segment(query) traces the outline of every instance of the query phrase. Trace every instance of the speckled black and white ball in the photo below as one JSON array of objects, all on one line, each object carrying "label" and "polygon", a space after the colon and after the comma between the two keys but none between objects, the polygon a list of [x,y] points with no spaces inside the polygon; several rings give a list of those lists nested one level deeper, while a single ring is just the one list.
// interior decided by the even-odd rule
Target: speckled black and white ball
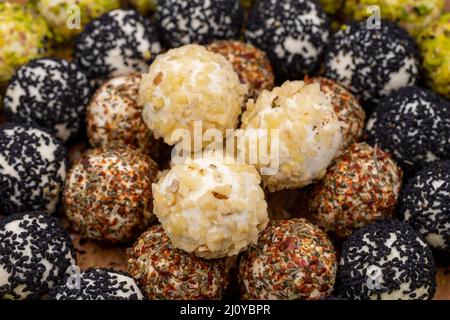
[{"label": "speckled black and white ball", "polygon": [[435,277],[436,270],[432,252],[419,233],[406,224],[397,220],[386,220],[374,223],[356,231],[344,242],[340,262],[336,287],[336,292],[345,298],[360,300],[360,299],[403,300],[427,300],[433,298],[436,286]]},{"label": "speckled black and white ball", "polygon": [[85,71],[90,79],[94,80],[97,85],[108,79],[115,77],[129,74],[135,72],[146,72],[150,61],[161,52],[161,48],[156,28],[149,19],[141,15],[137,11],[130,9],[118,9],[109,12],[94,20],[86,26],[85,30],[78,36],[75,46],[75,60]]},{"label": "speckled black and white ball", "polygon": [[144,297],[133,279],[127,274],[120,271],[109,269],[89,269],[85,271],[75,274],[68,278],[59,285],[53,288],[50,292],[50,298],[56,300],[143,300]]},{"label": "speckled black and white ball", "polygon": [[156,19],[164,46],[168,48],[174,48],[189,44],[208,44],[217,40],[225,40],[238,39],[243,21],[243,11],[239,0],[159,0],[156,15]]},{"label": "speckled black and white ball", "polygon": [[273,66],[278,82],[286,80],[302,80],[304,75],[314,73],[319,67],[323,52],[330,35],[328,18],[317,1],[307,0],[259,0],[250,11],[245,37],[247,41],[266,52]]},{"label": "speckled black and white ball", "polygon": [[367,20],[354,22],[345,28],[337,32],[332,38],[325,54],[325,76],[342,84],[355,94],[361,101],[365,102],[365,106],[368,110],[381,99],[393,91],[402,87],[416,85],[419,75],[419,63],[420,59],[418,47],[413,39],[408,35],[407,31],[392,22],[381,20],[379,28],[371,29]]},{"label": "speckled black and white ball", "polygon": [[4,102],[6,117],[10,120],[27,123],[35,123],[49,130],[60,139],[67,141],[78,133],[84,120],[85,108],[89,101],[92,90],[86,76],[76,64],[62,59],[52,58],[43,58],[31,62],[21,67],[16,73],[9,85],[5,95]]},{"label": "speckled black and white ball", "polygon": [[0,221],[0,299],[35,299],[39,298],[67,277],[68,268],[75,264],[75,252],[69,235],[59,222],[57,218],[49,216],[44,212],[30,212],[8,216]]},{"label": "speckled black and white ball", "polygon": [[450,161],[442,161],[430,165],[424,168],[408,181],[402,193],[400,200],[400,208],[399,212],[402,219],[416,230],[420,232],[428,243],[432,248],[446,253],[450,253]]},{"label": "speckled black and white ball", "polygon": [[64,185],[67,167],[66,150],[61,141],[48,133],[28,124],[6,123],[0,127],[0,214],[7,215],[18,212],[42,210],[48,213],[54,213]]},{"label": "speckled black and white ball", "polygon": [[366,126],[366,131],[368,142],[373,145],[377,144],[384,150],[388,152],[394,157],[404,170],[407,177],[426,165],[434,161],[450,159],[450,103],[430,91],[416,87],[406,87],[395,92],[380,102],[370,117]]}]

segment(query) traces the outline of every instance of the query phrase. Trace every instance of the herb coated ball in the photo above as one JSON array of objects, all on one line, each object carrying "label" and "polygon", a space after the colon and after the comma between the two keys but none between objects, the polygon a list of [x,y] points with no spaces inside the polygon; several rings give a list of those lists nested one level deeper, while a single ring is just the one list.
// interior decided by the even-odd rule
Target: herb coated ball
[{"label": "herb coated ball", "polygon": [[304,219],[291,219],[289,220],[272,220],[262,234],[256,245],[251,247],[242,255],[239,267],[239,279],[242,294],[244,299],[297,300],[316,300],[324,298],[331,294],[334,285],[337,266],[335,249],[326,234],[314,225],[309,223]]},{"label": "herb coated ball", "polygon": [[366,126],[368,142],[373,145],[378,144],[380,148],[390,153],[402,167],[408,176],[433,161],[450,159],[450,103],[430,91],[416,87],[406,87],[395,92],[382,101],[370,117]]},{"label": "herb coated ball", "polygon": [[84,154],[81,158],[73,167],[69,173],[64,192],[64,204],[66,214],[74,229],[84,237],[88,239],[109,243],[126,243],[135,239],[147,226],[151,221],[152,215],[152,197],[151,184],[156,178],[158,170],[156,164],[143,152],[124,145],[116,145],[91,150]]},{"label": "herb coated ball", "polygon": [[337,81],[346,87],[362,102],[364,107],[369,110],[384,97],[397,89],[407,86],[415,85],[419,77],[419,67],[420,55],[417,45],[404,29],[389,21],[381,20],[379,29],[370,29],[365,20],[352,23],[345,28],[339,31],[332,37],[325,56],[325,77]]},{"label": "herb coated ball", "polygon": [[450,253],[450,161],[442,161],[427,166],[420,171],[413,177],[409,179],[402,193],[399,212],[403,221],[409,224],[416,230],[421,233],[424,238],[431,247],[439,251]]},{"label": "herb coated ball", "polygon": [[21,5],[2,1],[0,4],[0,87],[5,86],[9,80],[13,77],[16,69],[22,65],[34,59],[48,55],[51,48],[52,35],[48,26],[44,19],[37,16]]},{"label": "herb coated ball", "polygon": [[68,165],[66,160],[67,152],[62,143],[48,133],[36,127],[25,124],[6,123],[0,127],[0,212],[7,215],[18,212],[42,210],[50,214],[54,212],[64,185]]},{"label": "herb coated ball", "polygon": [[158,4],[158,0],[128,0],[129,4],[130,4],[139,12],[143,15],[147,15],[157,10],[156,9]]},{"label": "herb coated ball", "polygon": [[144,300],[143,295],[133,279],[127,274],[123,272],[110,269],[93,269],[93,268],[71,276],[50,291],[50,298],[53,300]]},{"label": "herb coated ball", "polygon": [[156,18],[164,46],[168,48],[174,48],[189,44],[207,44],[216,40],[238,39],[243,21],[243,11],[238,0],[216,0],[212,1],[196,0],[185,1],[183,0],[159,0],[156,14]]},{"label": "herb coated ball", "polygon": [[435,277],[436,270],[432,252],[419,234],[406,224],[396,220],[385,220],[376,222],[356,231],[344,242],[338,272],[336,288],[337,293],[346,298],[353,300],[429,300],[433,298],[436,286]]},{"label": "herb coated ball", "polygon": [[69,42],[75,38],[84,28],[92,20],[112,10],[120,8],[120,0],[42,0],[33,0],[33,1],[38,13],[43,17],[51,28],[55,36],[55,40],[60,43]]},{"label": "herb coated ball", "polygon": [[242,83],[246,84],[248,87],[248,98],[256,99],[263,90],[272,90],[274,86],[274,74],[269,60],[264,52],[250,44],[239,41],[217,41],[207,46],[207,49],[215,53],[223,55],[232,64],[234,69],[237,73]]},{"label": "herb coated ball", "polygon": [[128,249],[128,270],[142,288],[148,299],[152,300],[156,299],[173,300],[190,300],[221,299],[223,295],[228,282],[225,259],[206,260],[173,247],[170,240],[164,231],[161,225],[155,225],[141,235],[132,248]]},{"label": "herb coated ball", "polygon": [[314,215],[315,219],[326,231],[330,231],[340,237],[348,237],[355,229],[360,228],[379,219],[385,219],[393,217],[400,191],[402,179],[402,171],[388,154],[378,148],[373,148],[365,143],[358,143],[350,146],[335,162],[329,169],[324,178],[315,186],[309,201],[309,208]]},{"label": "herb coated ball", "polygon": [[[263,185],[268,188],[270,192],[303,187],[324,176],[327,168],[341,147],[342,141],[341,124],[328,96],[321,89],[319,83],[307,84],[302,81],[287,81],[280,87],[275,88],[270,92],[264,90],[256,101],[250,100],[247,104],[247,109],[242,116],[242,128],[238,133],[239,138],[246,143],[239,143],[238,147],[241,158],[256,166],[262,177]],[[260,146],[266,147],[266,152],[262,152]],[[257,154],[256,161],[252,160]]]},{"label": "herb coated ball", "polygon": [[54,135],[64,141],[76,136],[82,126],[86,106],[89,101],[91,93],[90,85],[86,76],[76,64],[57,58],[43,58],[31,62],[19,68],[9,85],[5,94],[4,103],[5,113],[7,118],[18,122],[33,123],[48,129]]},{"label": "herb coated ball", "polygon": [[258,0],[250,11],[245,37],[248,42],[265,51],[270,59],[279,83],[285,80],[301,80],[304,75],[316,72],[319,67],[322,54],[330,36],[328,19],[322,8],[316,1],[304,0]]},{"label": "herb coated ball", "polygon": [[90,22],[82,33],[77,37],[74,52],[76,62],[84,69],[89,78],[93,80],[97,84],[101,84],[102,82],[111,78],[135,72],[146,72],[150,62],[161,50],[157,31],[149,19],[140,15],[137,11],[133,10],[118,9],[109,12]]},{"label": "herb coated ball", "polygon": [[28,212],[19,214],[15,214],[0,220],[0,299],[38,299],[63,280],[67,276],[68,267],[75,265],[75,253],[70,236],[55,217],[48,216],[46,212]]}]

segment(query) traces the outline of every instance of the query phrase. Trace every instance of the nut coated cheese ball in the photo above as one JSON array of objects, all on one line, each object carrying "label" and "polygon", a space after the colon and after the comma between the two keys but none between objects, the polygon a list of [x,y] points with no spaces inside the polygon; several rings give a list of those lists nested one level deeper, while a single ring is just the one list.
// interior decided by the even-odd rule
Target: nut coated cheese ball
[{"label": "nut coated cheese ball", "polygon": [[260,185],[260,179],[259,175],[253,166],[242,164],[227,164],[211,157],[205,157],[175,165],[158,183],[153,185],[154,205],[154,211],[175,248],[209,259],[236,255],[248,246],[256,243],[260,232],[266,227],[268,221],[267,204],[264,198],[264,193]]},{"label": "nut coated cheese ball", "polygon": [[216,129],[224,133],[226,129],[235,129],[241,110],[244,98],[247,93],[247,87],[241,83],[231,64],[222,55],[213,53],[201,46],[195,45],[187,45],[158,56],[150,68],[149,72],[143,76],[139,93],[139,103],[144,106],[143,115],[144,121],[157,138],[163,138],[168,145],[175,145],[181,138],[173,133],[181,129],[186,129],[193,135],[194,122],[200,121],[204,132],[208,129]]}]

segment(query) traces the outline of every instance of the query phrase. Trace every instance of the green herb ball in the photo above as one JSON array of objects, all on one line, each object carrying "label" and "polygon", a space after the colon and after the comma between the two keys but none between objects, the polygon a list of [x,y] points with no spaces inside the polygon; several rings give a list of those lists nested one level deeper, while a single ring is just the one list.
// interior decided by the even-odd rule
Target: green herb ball
[{"label": "green herb ball", "polygon": [[[33,0],[36,10],[47,22],[53,30],[56,41],[60,43],[72,40],[76,35],[80,33],[89,22],[105,13],[120,7],[120,0],[44,0]],[[79,19],[79,28],[75,22],[75,17],[77,13],[76,8],[77,6],[80,14]]]},{"label": "green herb ball", "polygon": [[158,0],[129,0],[129,3],[137,10],[142,14],[145,15],[150,14],[148,13],[152,12],[156,11],[157,3]]},{"label": "green herb ball", "polygon": [[322,5],[324,10],[327,14],[334,15],[338,14],[340,12],[344,5],[345,0],[320,0],[320,2]]},{"label": "green herb ball", "polygon": [[414,38],[430,23],[436,19],[442,14],[446,0],[349,0],[345,2],[344,14],[347,19],[354,20],[362,20],[372,15],[374,13],[368,12],[368,6],[379,6],[382,19],[390,20],[398,23],[407,30]]},{"label": "green herb ball", "polygon": [[48,54],[52,37],[50,30],[45,20],[36,16],[30,11],[23,6],[6,2],[0,2],[0,87],[3,87],[12,77],[17,68],[33,59],[42,57]]},{"label": "green herb ball", "polygon": [[447,98],[450,99],[450,13],[444,15],[426,28],[421,34],[418,41],[423,58],[422,66],[425,71],[427,81],[429,85],[433,90]]}]

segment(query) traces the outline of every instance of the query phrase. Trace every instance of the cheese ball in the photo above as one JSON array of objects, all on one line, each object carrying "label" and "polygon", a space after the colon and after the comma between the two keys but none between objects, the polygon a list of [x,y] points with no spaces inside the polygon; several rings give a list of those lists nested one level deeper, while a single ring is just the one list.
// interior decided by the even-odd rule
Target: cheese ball
[{"label": "cheese ball", "polygon": [[144,297],[136,283],[129,275],[123,272],[110,269],[89,269],[73,276],[68,278],[59,285],[53,288],[50,292],[50,298],[53,300],[144,300]]},{"label": "cheese ball", "polygon": [[450,99],[450,25],[450,13],[444,15],[429,25],[420,35],[418,40],[423,58],[422,67],[425,71],[426,79],[429,86],[436,92],[442,95],[448,99]]},{"label": "cheese ball", "polygon": [[145,229],[153,217],[152,210],[152,196],[151,185],[158,172],[157,165],[146,154],[127,146],[119,145],[90,150],[80,158],[70,171],[64,192],[64,204],[66,214],[71,223],[73,228],[85,238],[110,243],[126,243],[135,239]]},{"label": "cheese ball", "polygon": [[[254,103],[251,99],[247,105],[247,109],[242,118],[242,129],[240,133],[240,139],[245,142],[245,147],[241,141],[239,145],[240,157],[246,159],[256,166],[261,173],[264,186],[268,188],[270,192],[286,189],[291,189],[303,187],[324,176],[329,165],[342,145],[341,124],[328,96],[322,92],[319,83],[307,84],[302,81],[287,81],[280,87],[276,87],[270,92],[264,91]],[[268,159],[258,150],[261,144],[268,146]],[[259,155],[254,164],[251,157],[255,155]],[[265,170],[270,168],[271,173],[264,174]]]},{"label": "cheese ball", "polygon": [[24,212],[26,213],[15,214],[0,220],[0,299],[20,300],[25,299],[39,299],[68,275],[68,268],[75,264],[75,253],[70,236],[55,217],[50,217],[44,212]]},{"label": "cheese ball", "polygon": [[75,61],[83,68],[90,79],[99,84],[111,78],[129,74],[135,72],[147,72],[150,61],[161,51],[158,33],[151,21],[134,10],[117,9],[109,12],[103,15],[89,23],[81,34],[77,38],[74,50]]},{"label": "cheese ball", "polygon": [[34,60],[18,69],[7,89],[4,101],[5,112],[7,119],[27,123],[35,123],[47,129],[54,135],[62,140],[67,141],[77,135],[82,127],[86,106],[89,102],[92,91],[87,77],[76,64],[57,58],[44,58]]},{"label": "cheese ball", "polygon": [[239,280],[242,294],[244,299],[273,300],[315,300],[322,299],[331,294],[335,280],[337,265],[335,249],[326,234],[317,227],[303,219],[292,219],[288,220],[272,220],[261,236],[256,246],[251,247],[242,255],[239,267]]},{"label": "cheese ball", "polygon": [[419,234],[406,224],[396,220],[387,220],[373,223],[355,232],[344,242],[338,272],[335,291],[342,297],[353,300],[429,300],[433,298],[436,285],[435,276],[436,270],[432,252]]},{"label": "cheese ball", "polygon": [[364,107],[369,110],[383,98],[392,92],[400,88],[416,84],[419,77],[419,67],[420,55],[417,45],[404,29],[389,21],[381,20],[379,29],[369,29],[365,20],[352,23],[339,31],[332,37],[325,55],[325,77],[340,83],[348,89],[362,102]]},{"label": "cheese ball", "polygon": [[151,66],[149,72],[143,76],[139,92],[139,102],[143,107],[143,119],[156,138],[163,138],[166,143],[170,145],[177,144],[182,139],[176,134],[182,129],[187,130],[193,138],[195,122],[201,121],[202,133],[209,129],[217,129],[223,133],[228,129],[232,129],[236,127],[244,99],[247,93],[247,87],[241,83],[231,64],[222,55],[213,53],[198,45],[187,45],[170,51],[157,57]]},{"label": "cheese ball", "polygon": [[[60,43],[73,40],[84,28],[92,20],[112,10],[120,8],[120,0],[54,0],[33,0],[33,1],[38,12],[47,22],[54,33],[56,41]],[[77,25],[77,19],[79,19],[79,25]],[[79,18],[77,15],[79,12]]]},{"label": "cheese ball", "polygon": [[403,221],[409,224],[416,230],[421,233],[428,244],[437,251],[450,253],[450,161],[442,161],[427,166],[420,171],[413,177],[409,179],[401,195],[399,214]]},{"label": "cheese ball", "polygon": [[267,53],[273,67],[279,83],[285,80],[297,80],[302,79],[304,75],[316,72],[320,65],[323,52],[329,40],[329,21],[321,6],[316,1],[304,0],[258,0],[250,11],[245,36],[246,40]]},{"label": "cheese ball", "polygon": [[215,53],[221,54],[226,57],[228,61],[232,64],[234,69],[237,73],[242,83],[246,84],[248,87],[248,98],[256,99],[263,90],[272,90],[274,86],[274,74],[269,60],[264,52],[249,44],[238,41],[217,41],[207,46],[207,49]]},{"label": "cheese ball", "polygon": [[17,68],[33,59],[39,58],[48,54],[51,48],[52,35],[48,26],[44,19],[35,15],[20,5],[7,2],[0,2],[0,86],[4,86],[13,76]]},{"label": "cheese ball", "polygon": [[50,214],[54,212],[64,185],[68,164],[66,159],[67,151],[60,141],[41,129],[30,125],[11,123],[3,124],[0,129],[0,213],[6,215],[18,212],[41,210]]},{"label": "cheese ball", "polygon": [[395,213],[395,209],[399,196],[402,179],[402,171],[391,158],[388,154],[376,147],[373,148],[364,142],[352,145],[338,158],[322,180],[314,188],[308,206],[318,224],[326,230],[335,234],[340,237],[347,237],[356,229],[371,223],[376,220],[391,218]]},{"label": "cheese ball", "polygon": [[339,121],[342,123],[342,145],[341,152],[353,143],[358,142],[363,138],[366,115],[364,110],[354,95],[342,86],[332,80],[321,77],[317,77],[313,78],[305,78],[305,83],[309,84],[312,83],[320,83],[321,91],[327,95],[330,99],[335,112],[337,113]]},{"label": "cheese ball", "polygon": [[238,0],[216,0],[212,1],[196,0],[159,0],[157,8],[156,17],[157,25],[161,32],[162,41],[165,47],[170,48],[174,48],[194,43],[199,44],[207,44],[216,40],[238,39],[243,21],[243,11]]},{"label": "cheese ball", "polygon": [[411,35],[415,37],[429,24],[440,16],[444,8],[445,0],[350,0],[345,2],[344,12],[343,14],[347,19],[354,20],[362,20],[366,19],[375,13],[372,11],[368,11],[369,6],[379,6],[381,17],[383,18],[397,23],[408,31]]},{"label": "cheese ball", "polygon": [[173,166],[171,170],[152,187],[154,198],[154,211],[171,241],[174,247],[207,259],[219,258],[236,255],[248,246],[256,243],[260,232],[265,228],[268,222],[267,204],[264,198],[264,193],[260,185],[260,177],[253,166],[223,161],[207,156]]},{"label": "cheese ball", "polygon": [[370,117],[366,126],[366,131],[368,142],[373,145],[378,144],[380,148],[390,153],[399,164],[408,176],[430,163],[439,160],[450,159],[450,103],[430,91],[416,87],[408,87],[399,90],[383,100]]},{"label": "cheese ball", "polygon": [[132,248],[128,249],[128,270],[142,288],[148,299],[153,300],[192,300],[221,299],[223,295],[228,282],[225,261],[224,259],[207,260],[174,248],[161,225],[155,225],[141,235]]}]

